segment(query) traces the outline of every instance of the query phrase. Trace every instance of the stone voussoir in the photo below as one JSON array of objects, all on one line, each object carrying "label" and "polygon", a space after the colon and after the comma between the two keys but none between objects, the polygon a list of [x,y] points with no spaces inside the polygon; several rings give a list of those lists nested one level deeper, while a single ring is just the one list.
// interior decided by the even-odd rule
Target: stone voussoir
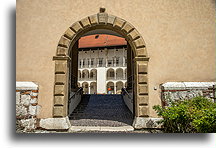
[{"label": "stone voussoir", "polygon": [[57,56],[66,56],[68,53],[68,48],[58,46],[57,49]]},{"label": "stone voussoir", "polygon": [[125,23],[126,21],[120,18],[116,17],[115,21],[114,22],[113,26],[119,29],[121,29]]},{"label": "stone voussoir", "polygon": [[70,44],[71,40],[70,40],[64,36],[62,36],[58,44],[60,46],[62,46],[68,48]]},{"label": "stone voussoir", "polygon": [[136,51],[138,57],[147,57],[147,51],[145,47],[141,47],[143,48],[137,48]]},{"label": "stone voussoir", "polygon": [[76,33],[82,30],[83,29],[80,23],[78,22],[76,22],[73,24],[72,25],[70,28],[76,32]]},{"label": "stone voussoir", "polygon": [[86,28],[90,26],[91,26],[90,22],[87,16],[86,18],[85,18],[80,21],[84,28]]},{"label": "stone voussoir", "polygon": [[131,23],[126,22],[122,29],[123,32],[127,34],[133,29],[135,28],[130,24]]},{"label": "stone voussoir", "polygon": [[71,39],[75,36],[75,32],[73,31],[69,28],[65,31],[64,35],[71,40],[73,40]]},{"label": "stone voussoir", "polygon": [[89,18],[91,25],[95,25],[98,24],[98,18],[96,13],[95,15],[93,15],[89,16]]},{"label": "stone voussoir", "polygon": [[106,13],[98,13],[98,20],[99,24],[107,24],[108,16],[108,14]]},{"label": "stone voussoir", "polygon": [[114,22],[116,18],[116,17],[112,15],[108,15],[108,17],[107,24],[113,26]]},{"label": "stone voussoir", "polygon": [[136,48],[145,47],[145,43],[143,39],[141,38],[143,37],[140,37],[132,42]]},{"label": "stone voussoir", "polygon": [[139,32],[135,29],[129,33],[128,36],[131,40],[135,40],[136,38],[140,37],[140,36]]}]

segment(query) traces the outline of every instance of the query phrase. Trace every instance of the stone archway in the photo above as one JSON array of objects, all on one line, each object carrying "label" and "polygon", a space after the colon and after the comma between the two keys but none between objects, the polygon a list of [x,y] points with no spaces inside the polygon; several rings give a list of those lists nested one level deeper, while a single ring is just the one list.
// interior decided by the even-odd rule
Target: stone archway
[{"label": "stone archway", "polygon": [[148,59],[145,43],[142,37],[133,25],[121,18],[106,13],[104,8],[101,8],[99,13],[87,17],[81,20],[76,22],[70,26],[62,36],[59,41],[57,48],[56,55],[52,58],[55,62],[55,74],[54,91],[54,95],[53,118],[59,118],[66,117],[67,115],[68,90],[69,72],[70,71],[69,66],[71,66],[69,61],[71,60],[70,55],[73,48],[75,44],[77,44],[78,39],[85,33],[92,30],[97,29],[106,29],[114,31],[122,35],[126,39],[129,44],[134,55],[133,61],[134,81],[134,93],[135,113],[135,117],[149,117],[149,107],[148,86],[147,71],[148,63],[149,57]]}]

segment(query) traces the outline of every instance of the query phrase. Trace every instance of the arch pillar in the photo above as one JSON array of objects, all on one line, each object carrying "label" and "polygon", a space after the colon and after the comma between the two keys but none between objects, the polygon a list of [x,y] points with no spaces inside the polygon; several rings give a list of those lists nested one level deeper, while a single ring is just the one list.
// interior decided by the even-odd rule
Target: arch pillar
[{"label": "arch pillar", "polygon": [[135,63],[134,76],[134,80],[136,84],[134,84],[134,88],[135,106],[135,116],[138,117],[149,117],[149,100],[148,93],[149,95],[148,86],[148,80],[147,76],[148,72],[148,64],[149,58],[145,57],[135,57],[133,61],[134,65]]},{"label": "arch pillar", "polygon": [[68,82],[67,84],[69,77],[68,79],[69,65],[69,61],[72,59],[68,56],[54,56],[53,59],[55,62],[55,74],[54,97],[53,118],[54,117],[63,117],[67,116],[68,94]]}]

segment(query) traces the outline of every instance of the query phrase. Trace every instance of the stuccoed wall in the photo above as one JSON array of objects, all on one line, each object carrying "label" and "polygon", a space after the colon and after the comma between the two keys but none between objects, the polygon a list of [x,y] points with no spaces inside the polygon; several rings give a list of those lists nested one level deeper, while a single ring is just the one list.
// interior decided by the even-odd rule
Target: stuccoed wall
[{"label": "stuccoed wall", "polygon": [[[150,58],[148,68],[149,89],[150,107],[161,102],[159,85],[169,81],[191,81],[208,82],[215,81],[215,1],[211,0],[202,1],[192,0],[136,0],[132,1],[128,0],[111,0],[107,1],[101,0],[84,0],[80,1],[62,0],[33,0],[29,1],[23,0],[17,0],[16,17],[16,81],[33,81],[38,83],[40,87],[40,92],[38,98],[38,104],[42,107],[38,118],[45,118],[52,117],[54,74],[54,62],[51,58],[55,55],[57,45],[60,38],[69,26],[85,17],[99,12],[99,7],[104,6],[107,13],[120,17],[131,23],[139,32],[145,40],[148,54]],[[156,117],[156,114],[152,109],[149,116]]]}]

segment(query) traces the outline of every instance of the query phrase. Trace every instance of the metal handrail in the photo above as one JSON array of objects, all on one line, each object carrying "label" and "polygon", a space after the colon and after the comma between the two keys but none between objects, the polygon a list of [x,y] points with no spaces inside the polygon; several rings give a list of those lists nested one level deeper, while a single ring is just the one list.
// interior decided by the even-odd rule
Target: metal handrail
[{"label": "metal handrail", "polygon": [[81,86],[73,95],[69,97],[69,104],[71,102],[72,98],[74,98],[75,95],[79,93],[79,92],[83,90],[83,88]]},{"label": "metal handrail", "polygon": [[124,92],[128,95],[131,100],[132,98],[132,97],[125,88],[122,88],[122,92]]}]

